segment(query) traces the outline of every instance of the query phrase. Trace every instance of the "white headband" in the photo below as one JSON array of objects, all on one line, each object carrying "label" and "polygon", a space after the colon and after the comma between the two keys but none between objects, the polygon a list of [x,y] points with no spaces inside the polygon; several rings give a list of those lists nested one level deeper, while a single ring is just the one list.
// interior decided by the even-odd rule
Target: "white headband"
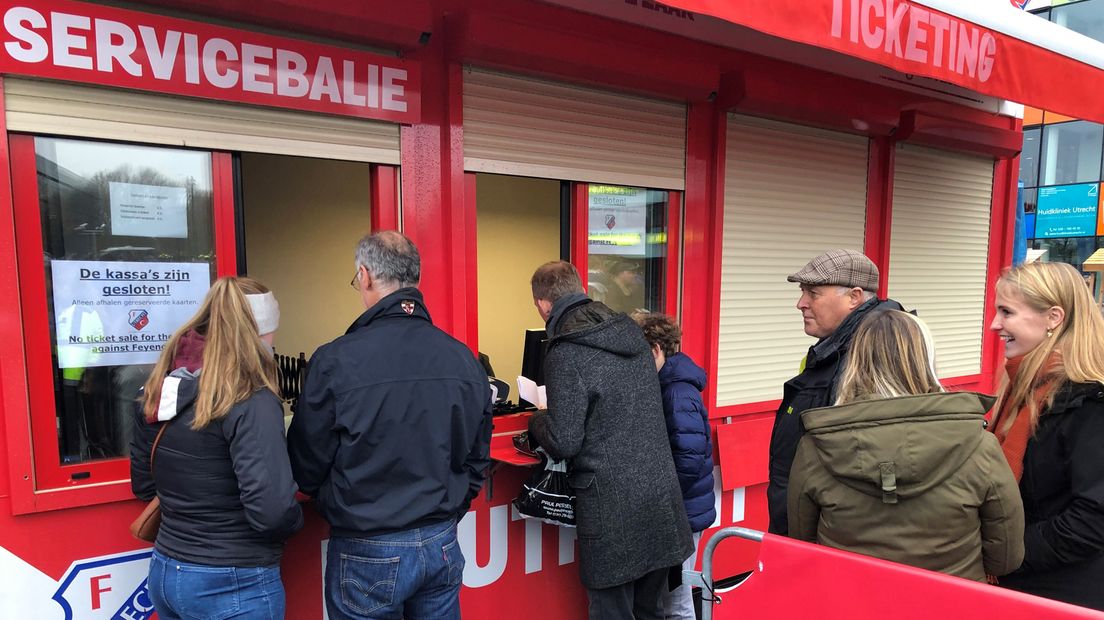
[{"label": "white headband", "polygon": [[268,334],[276,331],[279,325],[280,312],[278,302],[271,291],[263,294],[246,294],[245,296],[251,307],[253,315],[258,327],[258,334],[263,335]]}]

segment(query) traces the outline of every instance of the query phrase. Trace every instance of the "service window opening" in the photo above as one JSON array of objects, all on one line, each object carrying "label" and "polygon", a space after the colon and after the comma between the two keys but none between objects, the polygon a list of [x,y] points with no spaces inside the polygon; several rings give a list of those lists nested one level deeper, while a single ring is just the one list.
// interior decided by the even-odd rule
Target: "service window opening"
[{"label": "service window opening", "polygon": [[[240,225],[244,228],[245,250],[245,270],[239,264],[239,270],[259,280],[273,291],[280,305],[281,318],[274,344],[279,359],[308,359],[318,347],[340,336],[364,310],[360,296],[349,284],[355,272],[355,249],[359,240],[371,231],[370,163],[257,153],[240,153]],[[298,383],[293,376],[281,383],[290,389],[283,395],[289,415],[298,391]],[[294,364],[280,371],[297,373]]]},{"label": "service window opening", "polygon": [[561,258],[561,232],[566,224],[561,217],[561,182],[556,180],[478,173],[476,181],[477,254],[478,266],[479,350],[487,356],[496,376],[509,387],[511,401],[516,402],[516,379],[521,373],[526,329],[544,329],[544,324],[533,302],[530,280],[534,270],[541,264]]},{"label": "service window opening", "polygon": [[[665,311],[667,301],[669,192],[646,188],[596,184],[577,184],[566,181],[482,173],[476,175],[476,198],[478,270],[479,348],[497,378],[509,385],[511,402],[516,403],[516,376],[535,373],[539,363],[534,333],[545,325],[533,303],[530,280],[537,266],[561,258],[587,267],[580,275],[590,297],[620,312]],[[586,257],[565,256],[565,248],[574,247],[570,217],[584,217],[587,226],[579,231],[586,236]],[[571,205],[572,194],[588,196],[584,205]]]}]

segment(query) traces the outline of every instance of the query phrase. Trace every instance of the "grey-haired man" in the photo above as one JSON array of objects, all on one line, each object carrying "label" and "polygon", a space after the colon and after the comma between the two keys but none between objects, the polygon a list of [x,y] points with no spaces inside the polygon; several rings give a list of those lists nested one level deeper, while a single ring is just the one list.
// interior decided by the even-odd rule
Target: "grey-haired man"
[{"label": "grey-haired man", "polygon": [[785,383],[782,402],[777,411],[770,443],[768,501],[771,533],[786,535],[788,531],[787,508],[788,479],[798,442],[805,431],[799,414],[808,409],[829,406],[834,402],[836,386],[854,331],[863,318],[876,309],[904,309],[897,301],[878,299],[879,269],[867,256],[856,250],[840,249],[825,252],[812,259],[799,271],[787,277],[788,281],[798,283],[801,291],[796,307],[802,314],[805,334],[819,339],[808,351],[800,373]]},{"label": "grey-haired man", "polygon": [[292,470],[302,492],[317,498],[318,509],[331,525],[324,589],[330,619],[403,617],[407,620],[460,619],[458,595],[465,561],[457,541],[456,526],[479,491],[487,465],[492,424],[490,390],[485,372],[469,348],[433,325],[419,289],[420,259],[414,244],[399,232],[385,231],[364,237],[358,246],[354,282],[366,309],[341,338],[319,348],[310,361],[297,411],[287,435]]}]

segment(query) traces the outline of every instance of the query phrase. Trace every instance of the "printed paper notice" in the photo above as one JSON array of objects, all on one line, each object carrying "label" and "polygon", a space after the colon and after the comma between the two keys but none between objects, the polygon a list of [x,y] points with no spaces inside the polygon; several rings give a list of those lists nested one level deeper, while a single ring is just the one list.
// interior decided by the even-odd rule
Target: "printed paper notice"
[{"label": "printed paper notice", "polygon": [[647,189],[641,188],[617,186],[589,185],[588,252],[593,255],[600,254],[627,256],[646,256]]},{"label": "printed paper notice", "polygon": [[53,260],[51,264],[58,363],[60,368],[77,368],[156,363],[164,342],[197,311],[210,286],[210,266],[206,263],[188,263],[77,261]]},{"label": "printed paper notice", "polygon": [[109,182],[112,235],[164,238],[184,238],[188,237],[187,212],[187,193],[185,188],[114,182]]},{"label": "printed paper notice", "polygon": [[547,409],[547,399],[545,386],[539,386],[533,381],[523,376],[517,376],[518,393],[520,398],[537,406],[538,409]]}]

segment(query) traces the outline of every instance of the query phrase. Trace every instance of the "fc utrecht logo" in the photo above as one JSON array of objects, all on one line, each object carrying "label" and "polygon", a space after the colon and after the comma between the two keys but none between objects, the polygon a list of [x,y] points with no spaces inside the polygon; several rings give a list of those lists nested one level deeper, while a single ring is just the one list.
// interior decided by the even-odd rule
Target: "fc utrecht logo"
[{"label": "fc utrecht logo", "polygon": [[149,324],[149,316],[148,311],[141,309],[129,310],[128,320],[129,324],[137,330],[141,330]]},{"label": "fc utrecht logo", "polygon": [[415,309],[415,300],[403,300],[399,303],[404,312],[409,315],[412,315]]},{"label": "fc utrecht logo", "polygon": [[82,560],[72,563],[52,598],[64,608],[66,620],[149,620],[154,614],[154,607],[150,598],[147,582],[151,549],[142,551],[130,552]]},{"label": "fc utrecht logo", "polygon": [[615,215],[611,214],[607,214],[605,217],[605,224],[608,229],[612,230],[616,225],[616,219]]}]

